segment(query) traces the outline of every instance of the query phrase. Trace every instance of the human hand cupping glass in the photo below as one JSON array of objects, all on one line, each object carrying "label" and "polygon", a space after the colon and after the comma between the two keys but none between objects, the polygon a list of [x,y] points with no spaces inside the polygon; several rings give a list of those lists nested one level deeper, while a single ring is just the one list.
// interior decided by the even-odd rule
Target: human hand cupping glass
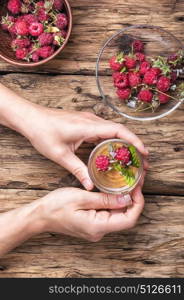
[{"label": "human hand cupping glass", "polygon": [[[25,133],[32,144],[41,154],[54,161],[68,170],[74,175],[75,175],[87,190],[91,190],[94,186],[89,177],[87,167],[74,153],[83,142],[92,142],[104,139],[113,138],[120,138],[132,144],[145,156],[148,154],[141,140],[124,126],[114,122],[105,120],[91,113],[85,112],[73,112],[63,111],[56,109],[51,109],[39,106],[36,106],[34,113],[34,122],[32,126],[28,126],[28,130]],[[147,167],[146,157],[143,162],[146,169]]]}]

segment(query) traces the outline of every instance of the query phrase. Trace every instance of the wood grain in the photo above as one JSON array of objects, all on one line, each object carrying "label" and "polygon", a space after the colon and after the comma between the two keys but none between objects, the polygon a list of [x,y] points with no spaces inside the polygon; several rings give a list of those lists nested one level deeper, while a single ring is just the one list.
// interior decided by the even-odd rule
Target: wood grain
[{"label": "wood grain", "polygon": [[[183,183],[184,165],[183,156],[184,152],[183,141],[183,112],[182,108],[167,118],[157,121],[148,123],[136,122],[131,122],[119,117],[108,108],[104,106],[99,97],[96,85],[95,78],[91,76],[77,76],[60,75],[54,76],[42,75],[10,74],[1,76],[1,81],[7,86],[20,93],[26,98],[36,103],[47,106],[68,109],[83,111],[91,111],[105,118],[124,123],[137,134],[138,134],[143,141],[150,152],[150,159],[149,157],[150,169],[146,179],[145,192],[153,194],[183,195]],[[79,184],[73,177],[60,167],[42,157],[34,150],[26,139],[11,131],[1,127],[0,146],[1,158],[0,187],[5,188],[38,188],[50,190],[54,188],[71,185],[78,186]],[[84,144],[78,153],[86,163],[93,146]]]},{"label": "wood grain", "polygon": [[[43,234],[35,237],[0,260],[0,278],[3,277],[182,277],[184,270],[184,257],[183,253],[184,241],[184,221],[183,217],[184,201],[184,197],[162,196],[151,196],[146,196],[146,203],[145,208],[137,226],[131,230],[108,235],[101,241],[97,243],[91,243],[81,240],[64,236],[47,234]],[[48,191],[32,191],[16,189],[17,190],[0,190],[0,211],[3,211],[18,207],[35,199],[44,195]]]}]

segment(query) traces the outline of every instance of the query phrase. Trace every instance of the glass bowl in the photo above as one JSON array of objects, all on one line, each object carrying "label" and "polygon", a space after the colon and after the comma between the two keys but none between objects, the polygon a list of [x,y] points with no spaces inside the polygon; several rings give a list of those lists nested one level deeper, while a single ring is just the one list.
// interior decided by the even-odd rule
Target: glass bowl
[{"label": "glass bowl", "polygon": [[[94,184],[101,192],[113,194],[129,194],[137,185],[142,177],[143,171],[143,161],[142,156],[138,150],[135,147],[120,139],[108,139],[98,144],[93,150],[90,155],[88,163],[88,169],[89,175]],[[112,150],[115,145],[119,148],[123,146],[128,147],[134,147],[139,163],[139,166],[136,167],[130,166],[134,169],[135,175],[133,182],[128,180],[128,182],[125,181],[125,177],[119,171],[112,171],[111,169],[104,172],[97,170],[96,164],[96,160],[98,156],[104,154],[108,155],[113,152],[109,152],[109,148]],[[131,157],[133,162],[132,155]]]},{"label": "glass bowl", "polygon": [[[150,110],[136,111],[135,108],[128,107],[126,104],[121,102],[116,94],[116,90],[113,85],[112,72],[109,65],[109,60],[115,55],[121,52],[128,54],[133,40],[140,40],[144,43],[145,55],[151,59],[157,56],[167,56],[183,49],[182,44],[176,37],[169,32],[161,28],[161,27],[145,25],[139,25],[127,27],[117,32],[106,41],[99,53],[96,66],[96,73],[97,85],[101,96],[104,102],[120,115],[133,120],[139,120],[143,121],[148,120],[153,120],[161,118],[169,114],[178,108],[184,99],[171,99],[168,103],[160,105],[154,113]],[[182,79],[183,74],[177,81],[183,80]]]}]

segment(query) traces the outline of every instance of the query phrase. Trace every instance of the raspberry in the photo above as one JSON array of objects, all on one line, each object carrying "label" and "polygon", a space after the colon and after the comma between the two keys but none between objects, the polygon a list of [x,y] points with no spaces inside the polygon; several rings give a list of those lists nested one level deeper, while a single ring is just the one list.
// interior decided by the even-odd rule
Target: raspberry
[{"label": "raspberry", "polygon": [[14,39],[11,44],[11,46],[14,50],[17,49],[21,48],[25,48],[29,47],[31,43],[29,39],[27,38],[23,39]]},{"label": "raspberry", "polygon": [[36,16],[31,14],[27,14],[23,16],[24,22],[25,20],[27,24],[31,25],[33,23],[38,21]]},{"label": "raspberry", "polygon": [[119,89],[116,91],[117,95],[119,98],[119,99],[124,100],[126,100],[130,98],[131,94],[131,89],[127,88],[123,89]]},{"label": "raspberry", "polygon": [[133,50],[137,52],[140,52],[144,50],[144,43],[143,45],[142,41],[138,40],[134,40],[132,46],[133,46]]},{"label": "raspberry", "polygon": [[120,88],[118,89],[122,89],[128,86],[129,82],[128,81],[128,75],[124,73],[119,73],[119,75],[116,75],[116,80],[115,78],[114,83],[115,87]]},{"label": "raspberry", "polygon": [[59,46],[61,46],[63,43],[66,36],[66,32],[63,30],[60,32],[54,33],[54,39],[53,44]]},{"label": "raspberry", "polygon": [[68,20],[66,15],[63,13],[61,13],[57,15],[56,24],[56,26],[60,29],[64,29],[66,28],[68,24]]},{"label": "raspberry", "polygon": [[145,55],[144,54],[140,52],[136,52],[135,54],[136,58],[139,62],[143,62],[145,59]]},{"label": "raspberry", "polygon": [[137,87],[141,82],[140,74],[137,72],[130,72],[129,75],[129,85],[132,87]]},{"label": "raspberry", "polygon": [[61,30],[61,34],[64,39],[65,39],[67,35],[67,31],[65,30]]},{"label": "raspberry", "polygon": [[149,85],[153,85],[157,83],[157,76],[154,71],[153,72],[151,68],[150,70],[149,70],[145,73],[143,81],[144,83]]},{"label": "raspberry", "polygon": [[29,31],[27,23],[24,21],[18,21],[15,23],[15,27],[17,35],[21,35],[25,36],[23,35],[28,35],[29,33]]},{"label": "raspberry", "polygon": [[63,0],[54,0],[54,1],[53,5],[54,9],[58,10],[62,10],[64,2],[63,4]]},{"label": "raspberry", "polygon": [[54,39],[53,36],[53,34],[49,33],[45,33],[45,32],[41,34],[38,38],[38,40],[41,46],[46,46],[52,44]]},{"label": "raspberry", "polygon": [[163,104],[167,103],[169,100],[169,96],[161,93],[159,93],[159,97],[158,95],[160,103]]},{"label": "raspberry", "polygon": [[129,150],[125,147],[120,147],[122,148],[118,148],[115,152],[115,159],[116,159],[123,162],[124,164],[128,164],[130,162],[130,158],[131,156]]},{"label": "raspberry", "polygon": [[117,71],[116,73],[115,71],[112,75],[114,82],[122,73]]},{"label": "raspberry", "polygon": [[21,1],[19,0],[9,0],[8,3],[7,8],[8,6],[8,10],[13,14],[16,14],[20,13],[21,9]]},{"label": "raspberry", "polygon": [[171,84],[175,83],[175,82],[177,78],[177,74],[174,70],[173,73],[172,71],[170,75],[171,79]]},{"label": "raspberry", "polygon": [[44,7],[44,1],[40,1],[36,3],[36,6],[39,7]]},{"label": "raspberry", "polygon": [[39,50],[37,50],[33,52],[31,56],[33,62],[38,62],[39,60]]},{"label": "raspberry", "polygon": [[37,17],[40,22],[44,22],[49,20],[49,16],[47,12],[46,12],[44,8],[40,8],[37,13]]},{"label": "raspberry", "polygon": [[25,48],[21,48],[23,49],[17,49],[16,52],[16,57],[17,59],[21,59],[21,60],[25,59],[28,53],[28,50]]},{"label": "raspberry", "polygon": [[54,53],[54,49],[50,46],[44,46],[40,48],[38,54],[39,52],[39,56],[42,58],[46,58],[50,56]]},{"label": "raspberry", "polygon": [[145,61],[141,63],[140,66],[140,70],[139,71],[141,75],[144,75],[150,68],[150,63],[146,61]]},{"label": "raspberry", "polygon": [[154,67],[150,69],[150,71],[151,69],[153,73],[154,72],[157,76],[160,75],[161,71],[162,73],[161,69]]},{"label": "raspberry", "polygon": [[38,22],[36,22],[32,23],[29,27],[29,33],[33,36],[40,36],[38,35],[42,34],[43,30],[44,29],[43,24],[42,24]]},{"label": "raspberry", "polygon": [[169,55],[167,61],[171,66],[176,66],[177,64],[178,59],[178,55],[176,53],[172,53],[174,54]]},{"label": "raspberry", "polygon": [[117,57],[115,56],[112,57],[109,62],[111,69],[115,71],[119,71],[123,68],[124,64],[124,58],[122,57],[120,58],[119,54]]},{"label": "raspberry", "polygon": [[17,33],[16,28],[14,23],[13,25],[8,28],[8,30],[10,34],[13,38],[17,36]]},{"label": "raspberry", "polygon": [[133,69],[136,65],[136,59],[130,56],[125,56],[125,66],[129,69]]},{"label": "raspberry", "polygon": [[6,17],[2,17],[1,21],[2,29],[6,31],[9,31],[9,29],[13,24],[14,26],[15,20],[16,19],[12,16],[9,16],[7,15]]},{"label": "raspberry", "polygon": [[107,171],[110,163],[109,157],[105,155],[101,155],[97,156],[95,163],[96,163],[96,168],[100,171]]},{"label": "raspberry", "polygon": [[164,92],[168,91],[171,85],[171,81],[168,77],[162,76],[161,76],[158,81],[157,84],[157,89],[163,92]]},{"label": "raspberry", "polygon": [[146,89],[142,89],[139,93],[138,95],[138,99],[141,101],[148,102],[148,103],[152,101],[153,95],[153,94],[150,90]]}]

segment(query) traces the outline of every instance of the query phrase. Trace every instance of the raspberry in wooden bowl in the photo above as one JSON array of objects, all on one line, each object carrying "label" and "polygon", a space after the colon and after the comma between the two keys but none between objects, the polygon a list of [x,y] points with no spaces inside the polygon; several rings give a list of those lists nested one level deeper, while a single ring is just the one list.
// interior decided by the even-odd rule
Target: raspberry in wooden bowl
[{"label": "raspberry in wooden bowl", "polygon": [[179,40],[169,32],[157,26],[142,25],[138,25],[125,28],[117,32],[106,41],[100,52],[97,60],[96,71],[97,84],[104,103],[111,107],[114,111],[123,116],[130,119],[143,121],[148,120],[154,120],[166,116],[178,108],[184,99],[184,53],[183,46]]},{"label": "raspberry in wooden bowl", "polygon": [[115,194],[127,194],[131,192],[136,186],[139,182],[142,176],[143,170],[143,166],[142,157],[138,150],[132,145],[128,144],[124,141],[119,139],[109,139],[111,140],[106,140],[96,146],[92,152],[89,159],[88,165],[88,169],[90,177],[93,182],[97,188],[103,192]]},{"label": "raspberry in wooden bowl", "polygon": [[10,63],[19,66],[32,67],[37,66],[49,61],[62,51],[68,42],[71,33],[72,25],[72,17],[70,5],[67,0],[45,0],[41,1],[21,0],[1,0],[0,17],[0,37],[1,41],[0,46],[0,57]]}]

